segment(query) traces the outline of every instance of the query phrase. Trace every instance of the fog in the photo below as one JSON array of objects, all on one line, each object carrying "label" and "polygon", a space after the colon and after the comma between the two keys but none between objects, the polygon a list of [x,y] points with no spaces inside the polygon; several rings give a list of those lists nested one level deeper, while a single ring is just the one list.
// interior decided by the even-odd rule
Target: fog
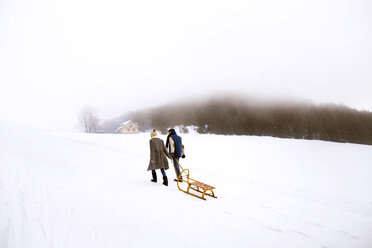
[{"label": "fog", "polygon": [[162,1],[29,0],[1,0],[0,5],[0,124],[72,130],[76,127],[78,113],[82,106],[89,105],[96,108],[101,119],[116,117],[128,111],[155,106],[175,100],[201,95],[225,92],[237,92],[264,98],[283,98],[307,100],[317,103],[331,103],[342,104],[359,109],[372,110],[372,31],[372,2],[367,0],[311,1]]}]

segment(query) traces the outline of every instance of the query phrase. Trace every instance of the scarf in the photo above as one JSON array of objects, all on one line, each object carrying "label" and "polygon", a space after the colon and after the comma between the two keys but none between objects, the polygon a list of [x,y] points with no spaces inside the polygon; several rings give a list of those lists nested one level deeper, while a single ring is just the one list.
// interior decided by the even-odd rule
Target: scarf
[{"label": "scarf", "polygon": [[169,139],[171,135],[176,134],[175,130],[173,129],[171,129],[169,130],[170,134],[168,134],[166,142],[166,148],[169,148],[170,146]]}]

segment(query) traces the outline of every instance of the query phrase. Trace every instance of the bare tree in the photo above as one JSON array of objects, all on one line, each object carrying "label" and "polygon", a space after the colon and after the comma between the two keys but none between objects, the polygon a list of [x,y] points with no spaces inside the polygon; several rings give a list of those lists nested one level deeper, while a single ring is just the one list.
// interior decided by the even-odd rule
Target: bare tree
[{"label": "bare tree", "polygon": [[93,107],[89,106],[85,106],[80,110],[79,115],[79,122],[82,126],[84,129],[86,133],[92,133],[96,132],[96,130],[99,120],[97,116],[97,112]]}]

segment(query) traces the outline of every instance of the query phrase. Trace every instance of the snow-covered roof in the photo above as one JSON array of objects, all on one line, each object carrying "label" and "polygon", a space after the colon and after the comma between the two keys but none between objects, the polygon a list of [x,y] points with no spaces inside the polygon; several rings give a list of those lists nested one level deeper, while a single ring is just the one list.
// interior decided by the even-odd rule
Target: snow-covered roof
[{"label": "snow-covered roof", "polygon": [[124,126],[131,122],[131,120],[129,120],[125,122],[120,124],[122,126]]},{"label": "snow-covered roof", "polygon": [[118,128],[117,128],[115,132],[118,132],[121,128],[125,126],[131,122],[132,122],[136,125],[138,126],[138,124],[130,120],[129,120],[125,122],[120,124]]}]

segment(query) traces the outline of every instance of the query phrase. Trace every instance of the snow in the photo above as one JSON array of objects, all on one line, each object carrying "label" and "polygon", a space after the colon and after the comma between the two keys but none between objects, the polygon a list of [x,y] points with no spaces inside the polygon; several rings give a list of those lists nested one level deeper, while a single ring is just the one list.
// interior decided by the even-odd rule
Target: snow
[{"label": "snow", "polygon": [[133,121],[129,120],[125,122],[120,124],[118,128],[117,128],[115,132],[117,132],[122,128],[129,124],[129,123]]},{"label": "snow", "polygon": [[[189,169],[191,177],[216,187],[217,200],[209,197],[204,201],[179,191],[173,179],[175,174],[172,168],[166,171],[170,182],[170,186],[150,182],[151,173],[146,171],[149,158],[149,133],[127,135],[99,134],[59,133],[3,128],[0,133],[0,248],[22,248],[67,247],[71,248],[162,247],[302,247],[368,248],[372,246],[372,173],[371,162],[372,146],[274,138],[267,137],[182,134],[187,154],[181,165]],[[160,137],[165,141],[166,135]]]},{"label": "snow", "polygon": [[[197,129],[197,127],[193,125],[188,125],[190,126],[179,126],[171,127],[179,134],[184,134],[183,129],[186,129],[187,130],[187,134],[198,134]],[[169,127],[168,130],[170,129]]]},{"label": "snow", "polygon": [[120,124],[120,126],[124,126],[131,122],[131,120],[129,120],[125,122]]}]

